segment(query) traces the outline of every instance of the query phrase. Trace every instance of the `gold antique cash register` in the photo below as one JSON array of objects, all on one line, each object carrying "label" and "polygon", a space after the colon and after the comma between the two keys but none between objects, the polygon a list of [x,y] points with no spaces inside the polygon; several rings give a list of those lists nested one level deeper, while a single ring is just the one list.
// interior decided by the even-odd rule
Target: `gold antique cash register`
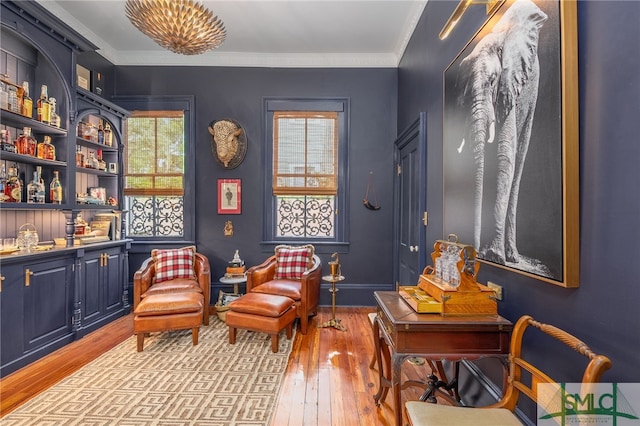
[{"label": "gold antique cash register", "polygon": [[434,250],[431,254],[433,264],[426,267],[420,276],[417,286],[403,286],[399,287],[400,296],[418,313],[439,313],[443,315],[497,315],[497,305],[495,292],[488,287],[477,282],[476,278],[480,265],[476,258],[476,249],[472,246],[459,243],[456,234],[450,234],[446,240],[437,240],[434,245]]}]

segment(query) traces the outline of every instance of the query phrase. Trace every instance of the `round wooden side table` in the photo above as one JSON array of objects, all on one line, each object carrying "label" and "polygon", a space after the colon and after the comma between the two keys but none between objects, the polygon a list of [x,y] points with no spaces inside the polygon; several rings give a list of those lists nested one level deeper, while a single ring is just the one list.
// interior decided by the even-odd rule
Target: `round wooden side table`
[{"label": "round wooden side table", "polygon": [[239,294],[238,291],[238,285],[246,283],[246,275],[244,276],[234,277],[230,277],[224,276],[219,278],[219,281],[224,284],[232,284],[234,289],[234,291],[233,289],[234,294]]}]

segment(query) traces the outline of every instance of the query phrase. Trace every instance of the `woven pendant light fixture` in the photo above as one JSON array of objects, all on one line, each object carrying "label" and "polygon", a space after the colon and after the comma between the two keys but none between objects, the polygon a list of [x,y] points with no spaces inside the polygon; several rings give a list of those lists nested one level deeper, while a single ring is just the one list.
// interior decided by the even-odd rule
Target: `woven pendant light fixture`
[{"label": "woven pendant light fixture", "polygon": [[217,47],[224,42],[226,35],[226,30],[221,20],[201,4],[190,0],[127,0],[125,6],[125,13],[134,26],[161,46],[175,53],[186,55],[197,55]]}]

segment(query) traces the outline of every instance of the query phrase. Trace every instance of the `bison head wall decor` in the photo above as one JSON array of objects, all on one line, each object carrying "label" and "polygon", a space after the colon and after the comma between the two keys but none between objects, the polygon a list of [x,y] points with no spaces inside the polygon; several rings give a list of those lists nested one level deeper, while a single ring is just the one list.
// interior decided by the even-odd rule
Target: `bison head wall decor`
[{"label": "bison head wall decor", "polygon": [[247,147],[247,140],[246,133],[240,124],[236,121],[232,119],[224,119],[220,120],[215,120],[210,123],[208,127],[209,132],[212,136],[212,154],[225,169],[232,169],[237,167],[244,159]]}]

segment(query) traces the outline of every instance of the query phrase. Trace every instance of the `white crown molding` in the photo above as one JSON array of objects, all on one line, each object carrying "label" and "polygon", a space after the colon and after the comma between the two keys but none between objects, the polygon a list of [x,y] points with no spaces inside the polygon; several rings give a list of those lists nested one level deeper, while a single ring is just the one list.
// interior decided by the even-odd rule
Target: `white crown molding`
[{"label": "white crown molding", "polygon": [[398,66],[403,56],[408,45],[415,30],[424,11],[429,0],[425,0],[421,2],[417,2],[414,6],[414,10],[411,14],[412,20],[407,27],[403,37],[400,44],[396,50],[396,56],[397,58],[396,67]]},{"label": "white crown molding", "polygon": [[133,52],[118,52],[110,61],[121,66],[204,66],[237,67],[293,68],[395,68],[398,63],[398,57],[393,54],[307,54],[303,53],[289,54],[240,53],[232,52],[218,52],[214,50],[197,56],[189,56],[189,60],[185,62],[185,56],[166,51],[158,52],[141,51]]}]

